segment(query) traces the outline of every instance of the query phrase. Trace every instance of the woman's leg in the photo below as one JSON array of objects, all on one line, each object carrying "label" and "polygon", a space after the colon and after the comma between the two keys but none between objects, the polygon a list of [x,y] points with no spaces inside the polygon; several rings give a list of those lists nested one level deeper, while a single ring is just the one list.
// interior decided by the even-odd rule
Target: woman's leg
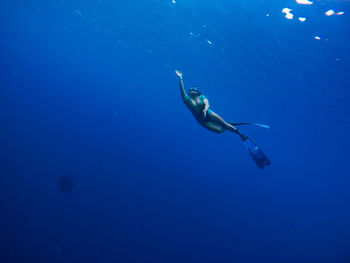
[{"label": "woman's leg", "polygon": [[219,126],[211,122],[206,122],[208,123],[202,123],[200,124],[209,130],[217,133],[221,133],[227,130],[221,126]]},{"label": "woman's leg", "polygon": [[228,123],[225,121],[218,115],[212,111],[210,113],[211,121],[214,123],[219,125],[223,128],[228,130],[232,132],[234,132],[240,136],[243,141],[244,141],[249,137],[239,132],[237,128],[229,123]]},{"label": "woman's leg", "polygon": [[210,113],[211,121],[216,124],[220,125],[222,127],[232,132],[238,133],[238,132],[237,128],[230,124],[225,121],[218,115],[215,112],[211,111]]}]

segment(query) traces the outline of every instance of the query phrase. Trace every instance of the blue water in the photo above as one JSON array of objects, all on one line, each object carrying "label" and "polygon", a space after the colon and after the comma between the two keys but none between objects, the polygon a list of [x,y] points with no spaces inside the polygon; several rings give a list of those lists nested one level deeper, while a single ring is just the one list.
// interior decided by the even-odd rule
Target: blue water
[{"label": "blue water", "polygon": [[[127,0],[24,0],[0,1],[0,180],[0,262],[8,263],[27,262],[102,262],[203,263],[208,262],[267,263],[346,263],[350,262],[350,170],[349,166],[350,94],[350,1],[315,1],[313,5],[299,5],[294,1],[200,0]],[[197,85],[209,100],[212,109],[230,122],[252,121],[271,125],[271,130],[254,127],[241,127],[243,132],[254,138],[272,162],[270,166],[261,171],[249,156],[239,137],[231,133],[214,134],[200,126],[182,102],[175,69],[182,70],[186,87]],[[61,192],[56,183],[63,175],[75,182],[72,191]],[[294,19],[287,20],[281,10],[286,7],[293,9]],[[344,15],[324,16],[328,9],[344,11]],[[305,22],[298,21],[298,17],[307,17]]]}]

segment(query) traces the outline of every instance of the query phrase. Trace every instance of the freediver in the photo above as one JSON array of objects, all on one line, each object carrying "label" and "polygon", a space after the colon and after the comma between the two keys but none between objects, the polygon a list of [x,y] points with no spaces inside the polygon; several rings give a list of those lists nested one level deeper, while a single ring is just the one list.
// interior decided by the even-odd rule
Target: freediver
[{"label": "freediver", "polygon": [[237,134],[244,140],[247,136],[240,133],[237,128],[233,125],[227,122],[221,117],[210,109],[208,99],[200,92],[198,88],[192,86],[189,90],[187,95],[186,91],[185,91],[182,77],[182,73],[177,70],[175,72],[179,78],[179,84],[182,98],[185,104],[199,123],[201,125],[209,130],[217,133],[221,133],[227,131],[233,132]]},{"label": "freediver", "polygon": [[222,133],[228,130],[229,131],[239,135],[246,147],[249,153],[260,169],[262,169],[271,163],[262,151],[252,139],[246,135],[242,134],[234,125],[243,125],[248,124],[258,126],[265,128],[269,128],[269,126],[261,124],[253,123],[231,123],[227,122],[221,117],[210,109],[209,102],[207,98],[202,94],[198,88],[194,87],[190,87],[187,94],[183,83],[182,73],[177,70],[175,72],[179,78],[179,82],[180,90],[183,101],[187,107],[191,112],[200,125],[201,125],[207,129],[216,133]]}]

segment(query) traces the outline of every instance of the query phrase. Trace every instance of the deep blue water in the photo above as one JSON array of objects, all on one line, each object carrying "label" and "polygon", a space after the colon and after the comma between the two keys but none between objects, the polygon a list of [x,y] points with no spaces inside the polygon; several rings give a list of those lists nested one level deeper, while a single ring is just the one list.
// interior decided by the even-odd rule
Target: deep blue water
[{"label": "deep blue water", "polygon": [[[298,5],[295,1],[199,0],[135,0],[13,0],[0,2],[0,179],[0,262],[8,263],[27,262],[147,262],[158,263],[251,262],[286,263],[291,262],[350,263],[350,170],[349,166],[350,94],[350,1],[315,1],[313,5]],[[271,160],[272,165],[260,171],[248,154],[238,136],[231,133],[215,134],[198,125],[181,100],[175,69],[183,71],[185,86],[196,85],[208,97],[212,109],[229,121],[254,121],[271,125],[271,131],[253,127],[242,127],[242,131],[254,138]],[[72,191],[64,194],[57,189],[57,181],[63,176],[69,176],[75,184]],[[293,9],[294,20],[287,20],[280,10],[286,7]],[[328,9],[344,11],[344,15],[324,16]],[[298,17],[307,17],[305,22],[298,21]]]}]

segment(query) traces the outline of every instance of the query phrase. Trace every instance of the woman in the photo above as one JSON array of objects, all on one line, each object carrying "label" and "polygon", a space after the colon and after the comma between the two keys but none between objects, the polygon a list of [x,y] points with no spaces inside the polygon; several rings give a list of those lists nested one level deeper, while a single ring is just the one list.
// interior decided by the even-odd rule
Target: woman
[{"label": "woman", "polygon": [[239,135],[243,141],[248,137],[240,133],[237,128],[223,119],[209,108],[209,103],[207,98],[203,95],[201,93],[198,88],[192,87],[188,90],[188,95],[185,90],[182,78],[182,73],[177,70],[175,72],[179,78],[179,82],[182,99],[187,107],[192,113],[198,122],[207,129],[217,133],[221,133],[227,130],[235,133]]},{"label": "woman", "polygon": [[235,124],[229,123],[224,120],[218,115],[209,109],[209,103],[207,98],[203,95],[202,95],[198,89],[194,87],[190,88],[188,94],[186,92],[184,88],[182,77],[182,73],[176,70],[175,72],[179,78],[180,89],[182,98],[184,102],[187,107],[192,113],[198,122],[207,129],[217,133],[221,133],[227,130],[235,133],[239,135],[246,147],[249,153],[260,169],[263,169],[267,166],[271,164],[269,160],[263,152],[253,140],[249,137],[245,135],[240,133],[234,125],[248,124],[262,127],[269,128],[269,126],[255,123],[237,123]]}]

